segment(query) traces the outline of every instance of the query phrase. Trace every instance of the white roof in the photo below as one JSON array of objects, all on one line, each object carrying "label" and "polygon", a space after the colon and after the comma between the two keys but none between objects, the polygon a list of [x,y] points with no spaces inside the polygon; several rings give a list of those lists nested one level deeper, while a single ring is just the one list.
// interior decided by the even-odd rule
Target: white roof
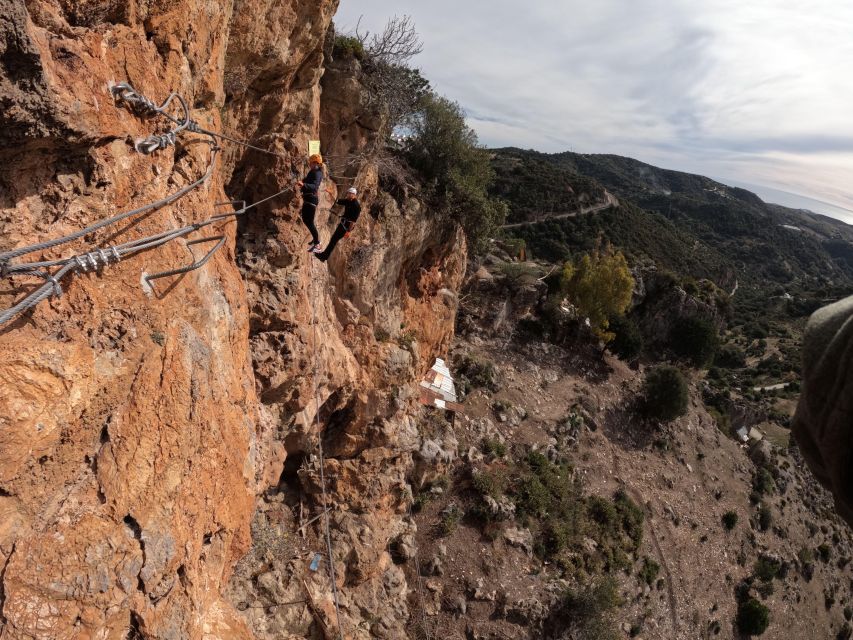
[{"label": "white roof", "polygon": [[451,375],[448,367],[443,359],[438,358],[432,368],[430,373],[425,380],[421,382],[421,386],[430,390],[440,395],[448,402],[457,402],[457,396],[454,382]]}]

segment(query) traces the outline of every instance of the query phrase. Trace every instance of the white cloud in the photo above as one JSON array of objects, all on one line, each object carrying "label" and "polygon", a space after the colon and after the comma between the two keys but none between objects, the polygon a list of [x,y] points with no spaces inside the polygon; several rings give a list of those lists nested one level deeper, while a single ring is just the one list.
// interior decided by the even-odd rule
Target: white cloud
[{"label": "white cloud", "polygon": [[707,0],[602,0],[587,2],[548,0],[473,2],[394,0],[343,0],[336,21],[344,29],[351,28],[363,13],[363,25],[376,30],[393,14],[412,14],[425,43],[424,53],[415,61],[439,92],[463,104],[482,141],[489,146],[511,145],[551,152],[569,149],[627,155],[666,167],[760,183],[808,195],[853,209],[853,189],[848,185],[853,171],[853,77],[848,68],[853,56],[853,4],[845,0],[804,0],[795,5],[774,0]]}]

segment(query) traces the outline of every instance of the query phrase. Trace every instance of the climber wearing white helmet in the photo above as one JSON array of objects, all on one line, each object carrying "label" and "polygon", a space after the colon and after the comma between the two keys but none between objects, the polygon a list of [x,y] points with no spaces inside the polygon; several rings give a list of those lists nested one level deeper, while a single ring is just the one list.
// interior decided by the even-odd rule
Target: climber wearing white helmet
[{"label": "climber wearing white helmet", "polygon": [[344,211],[342,217],[331,238],[325,250],[314,254],[318,259],[324,262],[330,257],[336,245],[341,239],[346,237],[353,228],[359,217],[361,210],[361,205],[356,197],[358,193],[356,187],[352,187],[347,190],[346,197],[341,199],[337,200],[336,204],[344,207]]}]

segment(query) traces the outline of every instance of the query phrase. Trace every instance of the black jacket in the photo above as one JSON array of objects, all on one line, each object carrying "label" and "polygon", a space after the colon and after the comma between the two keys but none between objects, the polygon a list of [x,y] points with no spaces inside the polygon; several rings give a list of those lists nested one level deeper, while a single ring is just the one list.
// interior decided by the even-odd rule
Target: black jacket
[{"label": "black jacket", "polygon": [[314,199],[318,198],[319,189],[323,179],[323,174],[322,169],[311,169],[303,180],[302,195]]},{"label": "black jacket", "polygon": [[350,200],[346,198],[337,200],[337,205],[342,205],[345,209],[343,217],[346,220],[353,223],[357,221],[361,212],[361,205],[357,199]]}]

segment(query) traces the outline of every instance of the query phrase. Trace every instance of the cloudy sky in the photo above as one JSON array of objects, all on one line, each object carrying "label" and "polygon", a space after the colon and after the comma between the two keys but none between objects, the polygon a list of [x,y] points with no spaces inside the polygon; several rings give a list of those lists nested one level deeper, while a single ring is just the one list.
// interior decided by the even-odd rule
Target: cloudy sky
[{"label": "cloudy sky", "polygon": [[377,30],[393,15],[411,14],[424,41],[424,51],[414,62],[441,93],[461,103],[484,145],[627,155],[660,166],[795,192],[853,210],[853,3],[848,0],[702,0],[529,0],[525,2],[502,0],[342,0],[335,23],[346,32],[363,16],[362,28]]}]

